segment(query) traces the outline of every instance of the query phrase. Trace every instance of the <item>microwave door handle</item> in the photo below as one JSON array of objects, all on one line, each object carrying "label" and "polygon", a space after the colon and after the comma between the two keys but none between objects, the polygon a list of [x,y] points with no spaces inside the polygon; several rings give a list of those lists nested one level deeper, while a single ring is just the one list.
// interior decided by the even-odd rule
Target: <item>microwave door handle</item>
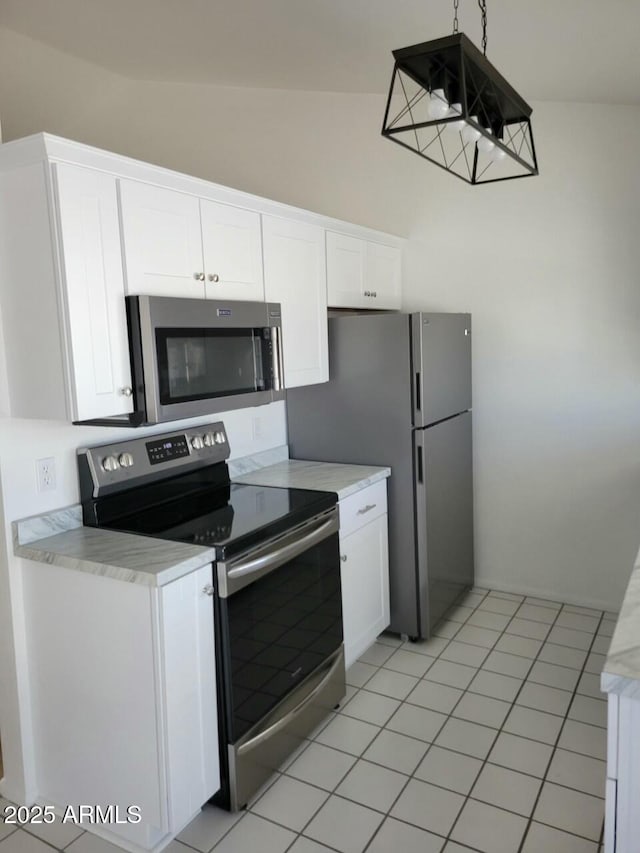
[{"label": "microwave door handle", "polygon": [[228,597],[253,581],[267,574],[320,542],[339,530],[339,524],[337,512],[333,512],[330,518],[303,535],[296,534],[293,538],[284,539],[284,544],[269,550],[264,554],[249,560],[241,560],[234,564],[217,563],[219,593],[220,597]]},{"label": "microwave door handle", "polygon": [[273,390],[279,391],[284,389],[283,364],[283,355],[281,329],[278,325],[271,328],[272,352],[272,364]]}]

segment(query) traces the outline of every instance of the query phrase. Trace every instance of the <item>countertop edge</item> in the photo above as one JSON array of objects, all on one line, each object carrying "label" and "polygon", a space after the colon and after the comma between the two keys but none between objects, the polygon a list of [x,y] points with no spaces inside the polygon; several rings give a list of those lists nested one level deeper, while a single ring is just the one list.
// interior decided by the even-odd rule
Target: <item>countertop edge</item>
[{"label": "countertop edge", "polygon": [[[162,546],[179,545],[132,534],[91,528],[78,528],[26,544],[14,544],[14,552],[16,556],[40,563],[52,565],[115,580],[152,587],[161,587],[184,576],[213,561],[215,557],[214,549],[198,546],[186,545],[185,557],[167,558],[161,551]],[[117,561],[107,555],[103,558],[89,555],[92,548],[112,549],[116,538],[118,548],[136,552],[143,557],[132,557],[133,562],[143,561],[156,568],[150,571],[126,565],[126,558]],[[106,540],[101,546],[100,539]]]}]

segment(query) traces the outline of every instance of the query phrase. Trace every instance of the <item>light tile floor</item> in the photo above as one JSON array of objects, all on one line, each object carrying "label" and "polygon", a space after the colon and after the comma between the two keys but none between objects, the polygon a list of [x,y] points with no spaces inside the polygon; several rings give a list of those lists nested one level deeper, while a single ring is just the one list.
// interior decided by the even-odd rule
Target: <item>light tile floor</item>
[{"label": "light tile floor", "polygon": [[[247,853],[256,849],[263,853],[465,853],[602,853],[606,743],[606,704],[599,690],[599,676],[617,615],[498,592],[475,589],[464,596],[428,642],[408,643],[385,634],[347,672],[348,696],[259,793],[247,810],[233,816],[208,805],[167,849],[169,853]],[[120,853],[118,848],[70,825],[14,828],[0,822],[0,853],[51,853],[51,847],[71,853]]]}]

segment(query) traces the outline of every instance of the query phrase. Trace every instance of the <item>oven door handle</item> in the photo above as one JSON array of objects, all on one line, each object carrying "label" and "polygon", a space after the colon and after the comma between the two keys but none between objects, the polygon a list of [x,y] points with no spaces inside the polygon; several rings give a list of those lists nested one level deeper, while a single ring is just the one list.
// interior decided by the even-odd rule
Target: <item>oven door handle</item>
[{"label": "oven door handle", "polygon": [[340,666],[344,666],[342,650],[342,645],[327,661],[323,669],[318,675],[324,674],[321,679],[304,698],[283,716],[276,720],[237,748],[237,755],[241,756],[251,751],[289,725],[323,690],[328,682],[333,678]]},{"label": "oven door handle", "polygon": [[288,537],[283,537],[278,546],[256,557],[228,564],[217,562],[218,588],[219,596],[225,598],[304,552],[339,530],[339,516],[335,509],[325,521],[326,516],[310,530],[306,527]]}]

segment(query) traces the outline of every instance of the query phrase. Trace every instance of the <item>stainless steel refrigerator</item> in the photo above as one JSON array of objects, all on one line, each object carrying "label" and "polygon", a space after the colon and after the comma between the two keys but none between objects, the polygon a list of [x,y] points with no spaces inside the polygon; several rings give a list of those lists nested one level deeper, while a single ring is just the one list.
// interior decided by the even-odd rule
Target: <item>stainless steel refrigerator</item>
[{"label": "stainless steel refrigerator", "polygon": [[292,458],[389,466],[389,541],[391,616],[390,630],[416,638],[428,638],[439,620],[464,589],[474,583],[471,407],[471,317],[467,314],[422,313],[406,314],[383,313],[347,315],[329,318],[330,382],[296,389],[286,392],[290,453]]}]

